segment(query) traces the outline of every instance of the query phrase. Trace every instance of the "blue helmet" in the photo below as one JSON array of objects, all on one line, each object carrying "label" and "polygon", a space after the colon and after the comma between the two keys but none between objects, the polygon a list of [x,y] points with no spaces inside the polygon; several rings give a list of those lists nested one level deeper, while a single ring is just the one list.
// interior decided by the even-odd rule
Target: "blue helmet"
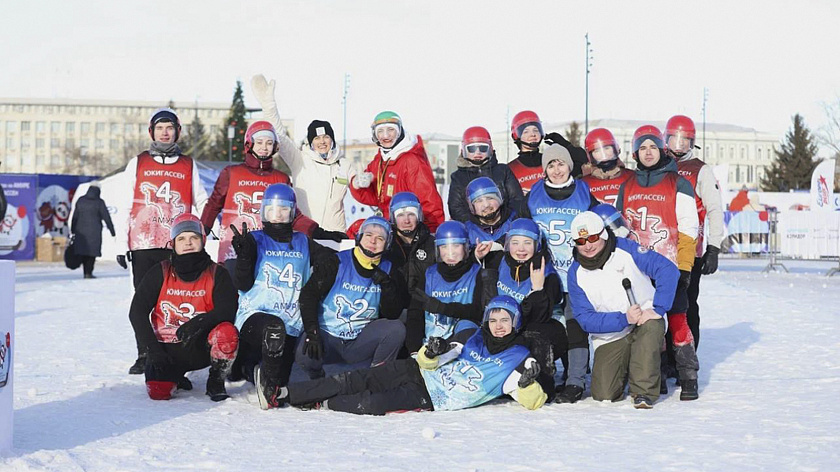
[{"label": "blue helmet", "polygon": [[443,223],[439,226],[435,234],[436,257],[439,262],[444,262],[441,253],[441,246],[459,244],[463,245],[463,257],[466,257],[470,247],[469,234],[464,224],[460,222],[450,220]]},{"label": "blue helmet", "polygon": [[288,184],[278,183],[267,187],[263,195],[260,211],[262,221],[267,222],[271,221],[268,215],[274,216],[277,209],[283,207],[290,208],[290,213],[289,220],[280,223],[290,223],[295,219],[296,197],[294,190]]},{"label": "blue helmet", "polygon": [[499,309],[504,310],[511,314],[514,333],[521,328],[522,318],[520,308],[516,300],[509,296],[505,295],[500,295],[494,297],[487,305],[484,311],[482,323],[487,323],[489,320],[489,316],[492,311]]},{"label": "blue helmet", "polygon": [[[391,224],[381,216],[377,215],[374,215],[367,218],[360,226],[355,238],[356,245],[359,247],[362,236],[367,232],[371,232],[372,229],[377,228],[381,228],[384,232],[386,241],[385,250],[389,249],[392,239]],[[368,256],[373,257],[369,253]]]},{"label": "blue helmet", "polygon": [[466,197],[470,207],[471,212],[475,212],[473,205],[473,201],[483,196],[488,195],[494,196],[499,202],[500,206],[504,201],[501,193],[498,187],[494,181],[488,177],[478,177],[467,184],[466,193]]},{"label": "blue helmet", "polygon": [[614,232],[622,227],[627,228],[627,225],[622,215],[613,205],[603,203],[597,205],[590,210],[600,216],[604,222],[605,226],[611,228]]},{"label": "blue helmet", "polygon": [[419,200],[415,194],[411,192],[399,192],[393,196],[390,202],[389,208],[390,222],[396,226],[396,221],[395,212],[404,208],[411,208],[416,209],[417,218],[419,223],[423,221],[423,216],[422,207]]},{"label": "blue helmet", "polygon": [[512,236],[523,236],[533,239],[535,243],[535,251],[538,252],[541,248],[541,233],[538,224],[533,221],[533,220],[525,218],[518,218],[512,222],[506,234],[506,251],[507,249],[507,244],[510,240]]}]

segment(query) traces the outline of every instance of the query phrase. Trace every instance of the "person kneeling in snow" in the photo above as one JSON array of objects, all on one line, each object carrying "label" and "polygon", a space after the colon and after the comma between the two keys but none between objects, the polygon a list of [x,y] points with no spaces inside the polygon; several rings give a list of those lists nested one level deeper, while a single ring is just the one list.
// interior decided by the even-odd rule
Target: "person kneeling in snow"
[{"label": "person kneeling in snow", "polygon": [[545,403],[547,396],[535,380],[539,372],[539,364],[529,353],[518,333],[521,323],[521,316],[518,305],[511,297],[497,296],[487,305],[481,329],[457,332],[450,340],[432,336],[414,359],[395,360],[376,367],[343,373],[327,378],[292,384],[283,389],[283,401],[298,406],[318,404],[320,408],[359,414],[382,415],[386,413],[410,410],[457,410],[481,405],[505,394],[509,395],[529,410],[537,409]]},{"label": "person kneeling in snow", "polygon": [[236,355],[238,344],[238,335],[233,323],[237,307],[237,294],[227,270],[213,262],[204,247],[206,239],[203,226],[198,218],[191,214],[184,214],[174,220],[170,234],[173,253],[169,260],[163,261],[148,271],[138,286],[131,304],[129,317],[141,347],[149,349],[145,364],[146,389],[151,399],[158,400],[169,400],[176,388],[176,383],[187,372],[211,366],[205,391],[214,402],[228,398],[224,382]]},{"label": "person kneeling in snow", "polygon": [[663,317],[671,307],[679,278],[679,270],[667,258],[628,239],[618,238],[610,227],[605,227],[603,219],[594,212],[586,211],[576,216],[570,225],[575,247],[573,254],[574,260],[568,273],[569,295],[575,318],[584,330],[590,333],[595,351],[592,372],[591,390],[593,399],[616,401],[623,399],[625,387],[629,380],[629,391],[636,408],[651,408],[660,395],[660,349],[664,342],[665,324]]}]

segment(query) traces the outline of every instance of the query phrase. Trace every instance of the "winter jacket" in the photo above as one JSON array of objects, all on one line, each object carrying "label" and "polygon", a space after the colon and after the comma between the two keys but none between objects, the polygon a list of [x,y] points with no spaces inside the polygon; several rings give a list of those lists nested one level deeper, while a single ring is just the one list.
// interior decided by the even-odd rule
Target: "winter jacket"
[{"label": "winter jacket", "polygon": [[100,187],[90,186],[86,194],[77,200],[71,222],[71,232],[75,237],[73,247],[76,255],[97,257],[101,256],[102,234],[102,222],[104,221],[112,236],[115,236],[115,229],[104,201],[100,197]]},{"label": "winter jacket", "polygon": [[457,160],[458,169],[451,174],[448,204],[450,219],[463,222],[468,221],[471,215],[470,206],[466,194],[466,188],[471,181],[479,177],[489,177],[495,182],[502,195],[503,200],[509,208],[522,215],[524,200],[523,193],[518,181],[507,165],[498,163],[495,154],[480,166],[474,164],[460,155]]},{"label": "winter jacket", "polygon": [[[693,185],[697,202],[699,225],[699,234],[697,240],[697,246],[696,257],[702,257],[705,251],[704,237],[709,237],[705,244],[720,248],[724,235],[724,226],[723,205],[720,192],[716,178],[711,167],[699,159],[691,157],[690,154],[677,162],[679,173]],[[709,235],[704,235],[704,222],[708,216]]]},{"label": "winter jacket", "polygon": [[[551,319],[554,306],[563,302],[563,290],[557,273],[547,273],[544,282],[542,291],[530,291],[519,304],[522,311],[523,329],[527,329],[531,325],[546,323]],[[551,254],[543,247],[542,250],[527,261],[520,263],[511,257],[509,253],[501,251],[495,251],[488,254],[484,261],[485,282],[497,288],[499,276],[499,269],[503,260],[506,262],[511,278],[524,283],[530,279],[530,271],[532,263],[540,259],[545,260],[547,264],[551,264]],[[500,290],[497,295],[508,295]]]},{"label": "winter jacket", "polygon": [[602,268],[591,270],[583,268],[577,260],[573,262],[568,273],[569,298],[574,316],[584,330],[592,336],[594,349],[605,343],[620,339],[629,334],[634,325],[628,325],[626,313],[630,306],[623,284],[623,279],[629,279],[635,299],[642,309],[652,309],[658,314],[664,317],[672,305],[679,277],[679,271],[666,257],[642,247],[633,241],[623,238],[616,238],[616,247]]},{"label": "winter jacket", "polygon": [[409,292],[418,284],[418,279],[424,278],[426,269],[436,263],[436,249],[434,237],[424,223],[420,222],[416,233],[411,242],[405,243],[394,230],[394,239],[385,256],[402,275],[406,282]]},{"label": "winter jacket", "polygon": [[[350,192],[359,203],[378,207],[385,218],[389,218],[389,206],[391,198],[397,193],[406,191],[414,193],[420,201],[425,222],[431,232],[435,232],[437,228],[444,220],[443,203],[437,188],[432,171],[421,138],[417,136],[415,144],[400,153],[396,148],[388,153],[387,160],[383,159],[382,148],[378,151],[372,162],[364,169],[373,175],[373,180],[367,188],[356,188],[353,184],[355,177],[350,181]],[[407,148],[414,141],[404,140]]]}]

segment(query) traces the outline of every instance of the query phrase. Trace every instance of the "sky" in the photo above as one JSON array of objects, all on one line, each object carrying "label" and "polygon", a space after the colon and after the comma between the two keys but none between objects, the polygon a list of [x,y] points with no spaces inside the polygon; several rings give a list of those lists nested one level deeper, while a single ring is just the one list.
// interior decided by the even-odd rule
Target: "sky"
[{"label": "sky", "polygon": [[282,117],[295,119],[297,139],[305,138],[306,125],[313,119],[330,120],[341,140],[344,74],[351,75],[347,107],[347,136],[366,140],[374,114],[388,108],[402,115],[406,129],[414,133],[439,132],[458,136],[469,126],[482,125],[494,132],[506,129],[509,117],[524,109],[535,110],[546,123],[585,119],[585,33],[589,33],[592,55],[589,89],[589,119],[607,118],[663,121],[680,112],[702,123],[703,89],[708,88],[707,122],[735,124],[781,135],[791,126],[793,114],[800,113],[815,132],[827,122],[822,104],[840,100],[840,31],[835,24],[840,15],[840,1],[726,1],[682,2],[526,1],[239,1],[18,1],[0,0],[4,19],[0,34],[0,97],[230,102],[237,79],[243,81],[247,106],[259,106],[250,88],[250,78],[258,72],[276,80],[276,96]]}]

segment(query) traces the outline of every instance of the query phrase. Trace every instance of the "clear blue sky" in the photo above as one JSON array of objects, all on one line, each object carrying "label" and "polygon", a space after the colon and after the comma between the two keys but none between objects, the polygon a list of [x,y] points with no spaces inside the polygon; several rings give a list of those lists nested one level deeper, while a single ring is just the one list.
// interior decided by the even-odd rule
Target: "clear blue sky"
[{"label": "clear blue sky", "polygon": [[594,54],[590,85],[590,117],[662,120],[675,113],[686,113],[700,123],[703,87],[709,87],[708,121],[742,125],[782,135],[798,111],[814,129],[826,122],[820,103],[840,99],[840,27],[840,1],[734,1],[677,2],[445,1],[122,1],[4,1],[2,7],[0,96],[162,100],[230,102],[236,78],[244,80],[247,105],[258,106],[249,85],[251,75],[261,72],[277,80],[277,96],[283,116],[295,119],[298,137],[302,139],[306,124],[314,118],[331,120],[340,138],[342,122],[341,100],[344,72],[352,74],[347,126],[349,138],[367,138],[370,121],[378,111],[391,108],[402,115],[407,129],[414,132],[435,131],[458,135],[468,126],[480,124],[495,132],[505,128],[507,110],[534,109],[547,122],[584,119],[584,33],[589,32]]}]

